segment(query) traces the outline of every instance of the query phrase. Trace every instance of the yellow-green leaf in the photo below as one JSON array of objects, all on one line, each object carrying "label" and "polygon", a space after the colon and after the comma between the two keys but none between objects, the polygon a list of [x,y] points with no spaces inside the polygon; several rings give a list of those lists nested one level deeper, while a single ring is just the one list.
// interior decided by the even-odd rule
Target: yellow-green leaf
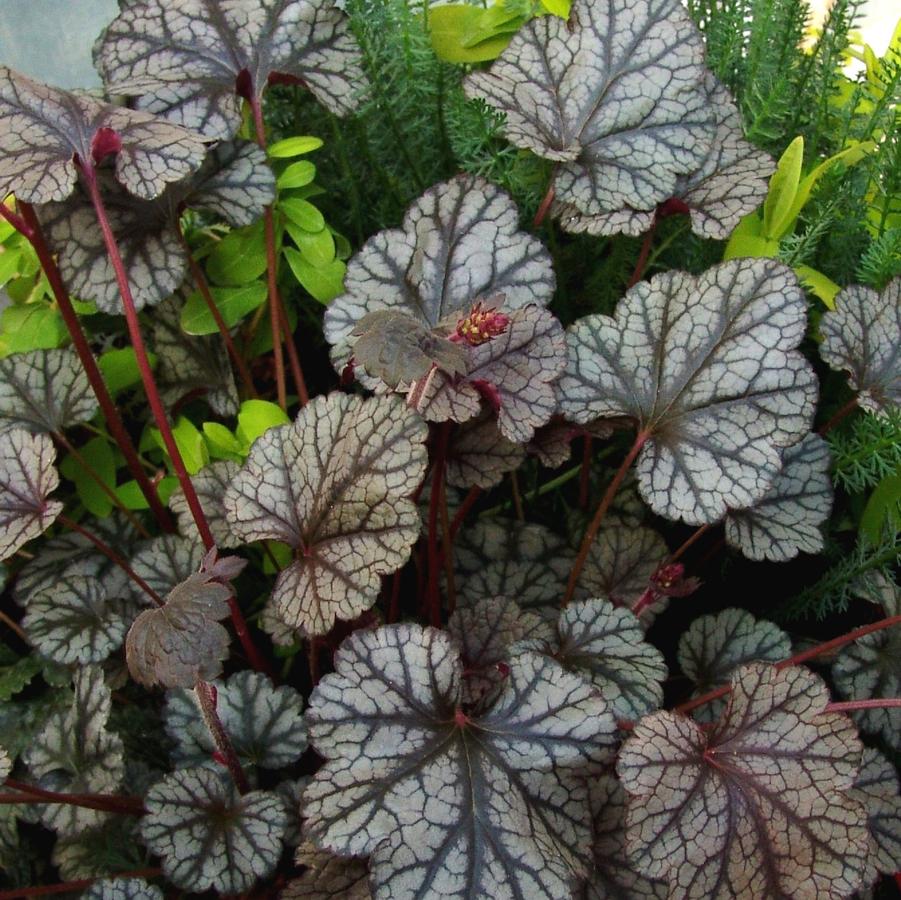
[{"label": "yellow-green leaf", "polygon": [[293,248],[286,248],[284,254],[294,275],[307,291],[319,302],[326,304],[343,292],[343,285],[346,267],[343,261],[334,258],[328,265],[316,267],[297,250]]},{"label": "yellow-green leaf", "polygon": [[499,33],[484,26],[484,9],[466,4],[451,4],[432,8],[429,12],[429,25],[432,47],[439,58],[452,63],[472,63],[493,60],[506,48],[515,30],[507,28]]},{"label": "yellow-green leaf", "polygon": [[789,145],[778,162],[777,169],[770,180],[768,193],[764,203],[763,232],[765,237],[772,240],[778,240],[785,232],[798,189],[800,179],[804,148],[803,136],[798,136]]},{"label": "yellow-green leaf", "polygon": [[279,141],[271,145],[267,151],[270,158],[277,159],[298,157],[323,147],[323,142],[321,138],[310,136],[294,136]]},{"label": "yellow-green leaf", "polygon": [[834,309],[835,298],[841,287],[820,272],[810,267],[803,265],[799,265],[794,267],[796,273],[804,286],[817,296],[830,309]]},{"label": "yellow-green leaf", "polygon": [[[211,291],[215,304],[227,326],[232,328],[246,315],[260,306],[267,298],[267,285],[261,281],[255,281],[240,287],[224,287],[212,286]],[[204,335],[218,332],[218,327],[203,296],[198,291],[191,294],[181,311],[180,320],[182,328],[187,334]]]}]

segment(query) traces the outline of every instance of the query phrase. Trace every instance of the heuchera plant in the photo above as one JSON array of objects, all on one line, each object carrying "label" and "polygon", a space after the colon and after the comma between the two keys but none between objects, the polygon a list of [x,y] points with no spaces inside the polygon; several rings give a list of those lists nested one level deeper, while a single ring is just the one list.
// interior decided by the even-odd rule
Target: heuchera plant
[{"label": "heuchera plant", "polygon": [[[866,190],[880,217],[864,281],[841,287],[803,261],[828,222],[792,235],[819,179],[899,141],[880,124],[901,79],[901,38],[847,103],[873,126],[802,177],[804,141],[753,141],[724,73],[746,66],[741,50],[727,66],[708,5],[667,0],[575,0],[568,4],[412,7],[406,77],[435,70],[446,153],[441,173],[392,185],[402,214],[350,243],[329,221],[354,197],[378,160],[348,156],[379,116],[402,139],[370,24],[392,0],[337,9],[330,0],[136,0],[124,3],[93,49],[105,96],[66,92],[0,67],[0,270],[15,305],[61,327],[16,331],[0,319],[0,558],[5,561],[0,668],[0,862],[10,898],[82,891],[95,900],[159,900],[171,892],[287,898],[520,900],[848,898],[867,895],[901,869],[901,801],[894,761],[901,746],[901,592],[892,578],[901,527],[901,278],[888,259],[898,195],[885,178]],[[762,619],[772,566],[839,549],[858,519],[863,538],[836,570],[849,617],[808,630]],[[538,173],[526,222],[510,183],[496,184],[460,139],[462,122],[478,120],[494,155]],[[299,134],[291,114],[320,105],[327,139]],[[611,304],[593,298],[613,270]],[[577,439],[580,464],[547,478],[568,461]],[[664,254],[682,236],[683,257]]]}]

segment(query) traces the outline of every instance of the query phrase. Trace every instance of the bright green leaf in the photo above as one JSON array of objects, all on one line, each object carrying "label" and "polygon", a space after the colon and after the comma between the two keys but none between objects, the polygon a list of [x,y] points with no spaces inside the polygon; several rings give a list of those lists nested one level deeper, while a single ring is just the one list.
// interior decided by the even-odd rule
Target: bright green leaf
[{"label": "bright green leaf", "polygon": [[317,232],[325,228],[325,221],[321,212],[313,205],[306,200],[295,197],[290,197],[279,200],[279,209],[289,220],[303,229],[310,232]]},{"label": "bright green leaf", "polygon": [[[212,286],[210,290],[217,307],[224,321],[230,329],[264,302],[267,296],[267,285],[261,281],[253,281],[240,287],[224,287]],[[190,295],[181,312],[180,325],[186,333],[196,335],[206,335],[218,332],[218,327],[206,302],[200,292],[196,291]]]},{"label": "bright green leaf", "polygon": [[[130,347],[110,350],[100,355],[98,359],[98,364],[109,391],[114,396],[123,391],[141,383],[141,377],[134,350]],[[156,354],[148,351],[148,357],[151,367],[155,367],[157,360]]]},{"label": "bright green leaf", "polygon": [[256,225],[248,228],[233,231],[226,235],[212,250],[206,262],[207,273],[214,284],[226,286],[243,286],[255,280],[266,271],[267,260],[263,229]]},{"label": "bright green leaf", "polygon": [[79,449],[79,453],[86,465],[70,454],[63,459],[59,467],[62,474],[74,483],[79,498],[87,510],[93,515],[103,518],[111,514],[113,506],[112,501],[89,472],[88,466],[110,490],[114,490],[116,485],[116,466],[115,457],[111,446],[105,438],[99,436],[92,439]]},{"label": "bright green leaf", "polygon": [[313,266],[318,267],[326,266],[334,260],[336,255],[336,241],[327,227],[316,233],[308,232],[287,221],[286,230],[304,256]]},{"label": "bright green leaf", "polygon": [[[276,574],[290,565],[294,558],[293,550],[290,545],[278,541],[271,540],[266,542],[269,552],[263,555],[263,572],[266,574]],[[272,558],[278,564],[278,568],[273,565]]]},{"label": "bright green leaf", "polygon": [[277,180],[277,187],[281,190],[304,187],[312,182],[316,175],[316,166],[311,162],[304,160],[289,165],[279,176]]},{"label": "bright green leaf", "polygon": [[[180,415],[172,429],[172,433],[188,473],[193,475],[210,462],[209,454],[202,434],[192,422],[185,416]],[[162,436],[158,429],[154,428],[150,430],[154,440],[159,448],[166,452]]]},{"label": "bright green leaf", "polygon": [[776,258],[779,247],[778,241],[769,240],[763,236],[763,222],[758,213],[754,212],[743,218],[730,237],[724,252],[724,260],[745,257],[757,257]]},{"label": "bright green leaf", "polygon": [[65,325],[59,312],[56,308],[44,303],[36,303],[23,306],[14,305],[6,308],[0,316],[0,357],[37,349],[50,349],[62,346],[68,335]]},{"label": "bright green leaf", "polygon": [[895,474],[883,478],[873,491],[862,514],[860,524],[860,532],[874,547],[881,542],[886,523],[895,535],[901,530],[901,474]]},{"label": "bright green leaf", "polygon": [[277,404],[262,400],[252,399],[243,402],[238,415],[238,425],[235,433],[242,446],[241,453],[245,453],[256,439],[272,427],[288,423],[290,420],[286,413]]},{"label": "bright green leaf", "polygon": [[284,254],[294,275],[307,291],[319,302],[326,304],[343,292],[343,285],[346,267],[341,260],[336,259],[324,267],[317,267],[311,264],[299,251],[292,248],[285,248]]},{"label": "bright green leaf", "polygon": [[798,136],[789,145],[778,162],[777,169],[770,180],[768,193],[763,207],[763,233],[768,239],[775,240],[782,236],[791,220],[790,213],[797,194],[803,160],[804,146],[803,137]]},{"label": "bright green leaf", "polygon": [[452,63],[471,63],[494,60],[507,46],[516,28],[497,33],[483,26],[485,10],[468,4],[460,5],[453,4],[435,7],[429,10],[429,25],[432,47],[439,58]]},{"label": "bright green leaf", "polygon": [[13,277],[18,274],[20,262],[22,258],[22,254],[21,250],[15,249],[14,250],[6,249],[0,252],[0,286],[4,285]]},{"label": "bright green leaf", "polygon": [[541,6],[549,13],[560,17],[564,19],[568,19],[570,11],[571,4],[570,0],[541,0]]},{"label": "bright green leaf", "polygon": [[323,142],[320,138],[311,136],[296,136],[281,140],[271,145],[268,150],[268,157],[278,159],[291,158],[309,153],[323,147]]},{"label": "bright green leaf", "polygon": [[202,429],[211,457],[217,459],[224,459],[242,463],[246,455],[246,451],[242,444],[229,429],[219,423],[213,422],[205,422]]},{"label": "bright green leaf", "polygon": [[[130,510],[144,510],[149,508],[147,501],[136,481],[130,480],[118,486],[115,490],[116,495],[126,508]],[[174,476],[164,476],[157,485],[157,491],[162,504],[166,505],[172,493],[178,486],[178,479]]]},{"label": "bright green leaf", "polygon": [[840,290],[840,286],[820,272],[808,266],[799,265],[794,267],[803,285],[823,301],[828,308],[834,309],[835,297]]}]

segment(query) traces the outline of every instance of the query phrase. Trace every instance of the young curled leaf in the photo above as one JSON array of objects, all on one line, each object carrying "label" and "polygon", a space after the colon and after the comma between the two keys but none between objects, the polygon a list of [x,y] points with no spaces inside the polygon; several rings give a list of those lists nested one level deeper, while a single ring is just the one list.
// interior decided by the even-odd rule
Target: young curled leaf
[{"label": "young curled leaf", "polygon": [[229,599],[232,594],[231,588],[211,579],[211,575],[201,571],[190,576],[171,590],[161,606],[146,610],[135,619],[126,638],[126,657],[130,673],[135,680],[146,686],[161,685],[172,688],[179,687],[192,688],[200,680],[211,680],[221,673],[223,660],[228,657],[230,637],[227,630],[219,623],[229,615]]},{"label": "young curled leaf", "polygon": [[20,427],[33,432],[59,433],[72,426],[88,422],[97,411],[97,403],[78,356],[71,348],[34,351],[11,355],[0,360],[0,428]]},{"label": "young curled leaf", "polygon": [[76,161],[90,168],[109,150],[115,153],[115,178],[131,193],[146,200],[156,198],[169,183],[180,180],[199,167],[206,153],[208,140],[199,135],[145,113],[107,104],[84,94],[74,94],[36,82],[0,65],[0,119],[3,123],[0,139],[0,195],[15,193],[19,199],[34,204],[65,200],[72,192],[78,178]]},{"label": "young curled leaf", "polygon": [[54,464],[56,453],[51,437],[45,433],[33,434],[20,428],[0,432],[0,560],[8,558],[23,545],[46,530],[63,510],[63,503],[46,498],[59,485],[59,477]]},{"label": "young curled leaf", "polygon": [[149,790],[145,802],[147,813],[141,821],[141,834],[149,849],[161,857],[164,874],[178,887],[196,893],[212,889],[222,894],[236,894],[246,891],[259,879],[271,873],[279,859],[287,816],[282,800],[273,792],[257,790],[240,796],[229,777],[204,768],[180,770],[166,776]]},{"label": "young curled leaf", "polygon": [[901,278],[895,278],[881,294],[872,289],[856,285],[845,288],[835,297],[835,308],[826,312],[821,321],[822,340],[820,353],[825,362],[834,369],[848,372],[850,386],[858,393],[858,404],[871,413],[883,413],[901,404]]},{"label": "young curled leaf", "polygon": [[215,0],[146,0],[128,5],[107,28],[95,48],[95,63],[110,93],[138,96],[142,107],[216,139],[230,139],[240,128],[242,97],[259,102],[268,84],[279,81],[304,84],[327,109],[340,116],[353,111],[367,85],[360,63],[360,53],[343,13],[328,0],[234,0],[224,4]]},{"label": "young curled leaf", "polygon": [[313,745],[326,760],[303,795],[309,835],[317,847],[357,857],[368,853],[375,896],[426,895],[479,900],[513,895],[551,898],[569,896],[574,880],[590,872],[590,817],[585,776],[599,769],[612,754],[615,726],[606,704],[593,689],[546,657],[525,652],[512,660],[503,691],[487,712],[473,719],[461,710],[462,668],[454,642],[442,631],[411,625],[398,625],[352,634],[335,656],[335,673],[323,677],[311,698],[307,719]]},{"label": "young curled leaf", "polygon": [[697,277],[681,272],[665,272],[632,287],[618,305],[615,316],[593,315],[578,321],[568,332],[569,366],[558,383],[561,413],[583,424],[605,416],[629,416],[635,419],[644,442],[636,463],[640,494],[657,514],[696,525],[718,521],[731,509],[744,509],[761,499],[772,487],[782,467],[781,450],[800,441],[810,429],[818,387],[812,367],[797,349],[806,329],[806,303],[792,271],[771,259],[736,259],[717,265]]},{"label": "young curled leaf", "polygon": [[254,444],[247,459],[225,494],[224,505],[233,534],[247,541],[273,539],[289,544],[296,552],[294,561],[279,573],[270,601],[280,621],[314,635],[327,633],[338,618],[348,622],[373,605],[381,586],[380,576],[402,566],[421,529],[417,506],[409,498],[424,477],[426,428],[420,417],[406,408],[399,397],[380,396],[367,399],[334,393],[311,400],[300,412],[293,424],[268,429]]},{"label": "young curled leaf", "polygon": [[463,86],[469,98],[479,98],[506,115],[504,134],[516,146],[558,163],[553,184],[557,198],[586,216],[615,213],[623,208],[651,210],[672,195],[678,177],[699,168],[713,136],[712,114],[702,87],[704,42],[679,0],[574,0],[568,21],[555,16],[537,16],[520,30],[489,70],[469,75]]},{"label": "young curled leaf", "polygon": [[824,546],[822,526],[828,519],[832,510],[833,492],[830,474],[831,457],[827,442],[817,434],[809,434],[800,442],[784,451],[782,468],[771,490],[758,502],[748,509],[729,512],[725,520],[725,538],[730,545],[739,548],[748,559],[784,561],[795,557],[799,552],[820,553]]},{"label": "young curled leaf", "polygon": [[764,663],[753,663],[735,670],[726,711],[710,732],[676,712],[657,712],[640,720],[620,751],[617,772],[630,799],[626,819],[629,861],[644,876],[667,880],[672,899],[767,897],[847,897],[862,884],[869,850],[866,813],[850,792],[858,773],[862,747],[847,716],[824,711],[830,699],[824,682],[804,668],[777,669]]},{"label": "young curled leaf", "polygon": [[864,747],[861,768],[851,795],[867,809],[869,830],[872,838],[872,844],[868,872],[863,884],[872,884],[880,873],[890,876],[901,869],[901,800],[898,776],[894,765],[879,751],[869,747]]}]

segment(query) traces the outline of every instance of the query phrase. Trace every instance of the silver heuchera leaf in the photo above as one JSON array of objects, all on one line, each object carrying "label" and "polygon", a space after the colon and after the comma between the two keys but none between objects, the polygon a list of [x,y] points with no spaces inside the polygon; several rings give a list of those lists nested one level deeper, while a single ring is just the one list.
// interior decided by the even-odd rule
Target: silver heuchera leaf
[{"label": "silver heuchera leaf", "polygon": [[125,9],[107,28],[95,48],[95,63],[109,91],[116,94],[141,95],[141,106],[217,139],[230,139],[240,126],[242,95],[259,100],[272,78],[303,83],[330,112],[343,115],[353,111],[366,87],[357,46],[343,14],[328,0],[228,0],[224,3],[213,0],[145,0]]},{"label": "silver heuchera leaf", "polygon": [[[204,557],[204,546],[196,539],[196,529],[190,538],[167,534],[139,542],[130,562],[131,569],[152,589],[160,596],[167,594],[179,584],[198,572]],[[131,581],[129,586],[135,600],[145,605],[151,602],[145,592]]]},{"label": "silver heuchera leaf", "polygon": [[648,230],[656,218],[674,212],[687,212],[690,216],[692,230],[703,238],[726,239],[743,217],[757,208],[766,197],[769,178],[775,170],[775,163],[771,158],[744,139],[740,114],[728,90],[708,71],[703,82],[709,106],[715,117],[716,131],[710,148],[698,168],[690,173],[678,176],[672,195],[655,210],[624,208],[613,213],[593,216],[582,215],[575,207],[557,203],[553,210],[565,230],[576,233],[605,234],[624,233],[638,235]]},{"label": "silver heuchera leaf", "polygon": [[70,93],[29,79],[5,66],[0,66],[0,121],[4,122],[0,136],[0,194],[15,193],[19,199],[34,204],[65,200],[78,182],[76,159],[90,167],[109,145],[115,152],[115,178],[131,193],[144,199],[151,199],[159,195],[168,183],[181,179],[199,167],[205,155],[208,141],[200,135],[147,114],[108,104],[86,95]]},{"label": "silver heuchera leaf", "polygon": [[575,0],[568,22],[558,17],[537,17],[522,28],[488,71],[471,74],[463,83],[467,96],[481,99],[506,115],[505,135],[516,146],[558,162],[554,183],[557,198],[589,216],[615,212],[624,207],[650,211],[673,193],[677,176],[699,168],[715,131],[701,84],[703,69],[703,41],[679,0],[594,0]]},{"label": "silver heuchera leaf", "polygon": [[881,294],[870,288],[855,285],[843,289],[835,298],[835,308],[826,312],[822,318],[820,328],[823,340],[820,346],[820,355],[830,367],[848,372],[850,385],[858,394],[858,404],[869,412],[882,413],[901,404],[901,278],[895,278]]},{"label": "silver heuchera leaf", "polygon": [[[121,738],[107,729],[111,705],[111,694],[105,683],[102,669],[95,665],[78,668],[74,676],[74,696],[70,707],[52,713],[41,732],[24,752],[23,757],[39,786],[54,791],[79,794],[86,793],[116,793],[124,775],[123,748]],[[62,835],[74,835],[103,821],[107,814],[94,810],[66,804],[48,804],[41,807],[42,822]]]},{"label": "silver heuchera leaf", "polygon": [[[896,626],[863,636],[842,650],[833,665],[832,673],[836,686],[841,694],[851,700],[861,700],[873,698],[896,698],[901,696],[901,627]],[[851,714],[862,730],[880,734],[889,745],[901,751],[901,708],[880,707],[871,709],[855,710]]]},{"label": "silver heuchera leaf", "polygon": [[4,779],[8,776],[12,769],[12,760],[7,750],[0,745],[0,779]]},{"label": "silver heuchera leaf", "polygon": [[[705,615],[694,620],[680,638],[678,646],[678,661],[683,673],[696,684],[693,696],[698,696],[728,682],[730,675],[739,666],[756,660],[774,662],[787,658],[791,653],[791,641],[788,635],[773,623],[757,619],[745,610],[727,609],[715,615]],[[696,709],[693,715],[700,721],[709,722],[718,717],[726,701],[716,700]]]},{"label": "silver heuchera leaf", "polygon": [[145,799],[147,812],[141,821],[141,834],[149,849],[160,856],[164,873],[177,887],[197,893],[212,889],[221,894],[236,894],[247,890],[259,879],[271,873],[279,859],[287,817],[283,803],[277,794],[267,791],[254,791],[240,796],[229,778],[204,768],[180,770],[166,776],[151,788]]},{"label": "silver heuchera leaf", "polygon": [[871,571],[862,574],[853,584],[854,595],[869,602],[880,606],[886,616],[891,616],[901,614],[901,587],[882,573]]},{"label": "silver heuchera leaf", "polygon": [[231,588],[211,579],[211,573],[199,572],[193,574],[170,591],[165,598],[163,606],[145,610],[133,622],[126,638],[126,657],[130,673],[135,680],[146,686],[160,684],[166,687],[192,687],[200,680],[210,680],[221,674],[223,660],[228,657],[230,637],[227,631],[219,622],[230,614],[229,599],[232,594]]},{"label": "silver heuchera leaf", "polygon": [[663,682],[667,676],[667,669],[660,651],[645,641],[642,627],[635,615],[628,610],[616,607],[608,600],[598,598],[570,604],[560,614],[555,635],[543,650],[569,671],[584,678],[597,689],[609,704],[618,719],[635,719],[659,707],[663,699]]},{"label": "silver heuchera leaf", "polygon": [[180,317],[183,300],[179,295],[173,295],[158,306],[153,317],[153,346],[158,355],[157,380],[163,401],[169,408],[191,391],[202,390],[212,410],[221,417],[237,414],[239,403],[234,377],[226,351],[218,334],[201,337],[187,335],[181,328]]},{"label": "silver heuchera leaf", "polygon": [[[217,712],[224,728],[243,764],[270,769],[282,768],[296,762],[306,749],[307,739],[302,713],[302,697],[290,686],[275,687],[265,674],[245,671],[236,673],[223,682],[214,684],[217,694]],[[212,761],[216,747],[203,720],[192,690],[175,690],[168,693],[165,714],[165,729],[175,743],[173,758],[180,767],[200,765]]]},{"label": "silver heuchera leaf", "polygon": [[536,305],[509,311],[507,328],[500,334],[467,349],[467,372],[464,378],[452,378],[439,371],[430,372],[421,402],[417,406],[428,420],[464,422],[479,413],[483,395],[497,412],[498,428],[508,440],[522,444],[531,439],[536,428],[549,422],[557,406],[553,384],[566,366],[566,342],[561,325],[549,311]]},{"label": "silver heuchera leaf", "polygon": [[806,303],[793,272],[783,264],[767,259],[737,259],[717,265],[696,278],[680,271],[663,273],[630,289],[618,306],[614,317],[591,315],[577,322],[568,333],[569,365],[558,383],[561,412],[580,423],[606,416],[632,416],[645,440],[636,465],[641,496],[659,515],[697,525],[718,521],[730,509],[740,509],[756,503],[771,489],[782,467],[781,449],[795,444],[809,431],[817,394],[816,378],[810,364],[796,348],[806,332]]},{"label": "silver heuchera leaf", "polygon": [[482,598],[509,596],[514,598],[522,609],[534,609],[547,617],[556,618],[562,594],[574,557],[564,540],[543,526],[497,518],[478,520],[473,526],[463,530],[455,549],[456,583],[459,603],[470,605]]},{"label": "silver heuchera leaf", "polygon": [[463,175],[429,188],[407,211],[401,228],[383,231],[370,238],[348,264],[344,292],[326,308],[323,331],[337,358],[347,358],[346,340],[365,314],[384,309],[405,313],[431,329],[443,326],[445,335],[452,331],[461,315],[469,311],[476,301],[502,293],[506,311],[529,305],[545,306],[551,299],[555,285],[551,258],[539,240],[519,230],[519,214],[513,201],[504,191],[479,177]]},{"label": "silver heuchera leaf", "polygon": [[462,669],[453,641],[441,631],[402,624],[355,634],[346,640],[335,657],[335,673],[323,677],[311,698],[307,719],[313,745],[326,760],[303,795],[309,835],[318,847],[354,856],[369,854],[374,896],[436,896],[477,900],[513,895],[550,898],[569,896],[574,880],[589,874],[590,814],[584,776],[599,769],[612,753],[615,725],[602,698],[547,657],[525,653],[512,660],[504,690],[487,713],[473,720],[460,709]]},{"label": "silver heuchera leaf", "polygon": [[59,433],[69,427],[89,421],[97,413],[98,405],[78,356],[72,349],[43,349],[8,356],[0,361],[0,428],[21,427],[33,432]]},{"label": "silver heuchera leaf", "polygon": [[46,530],[63,510],[62,502],[47,499],[47,495],[59,485],[59,478],[54,463],[56,454],[52,440],[48,434],[32,434],[19,427],[0,433],[0,560],[6,559],[26,543]]},{"label": "silver heuchera leaf", "polygon": [[164,900],[164,895],[161,889],[155,885],[150,884],[142,878],[107,878],[94,881],[81,895],[82,900]]},{"label": "silver heuchera leaf", "polygon": [[478,487],[486,490],[499,484],[505,475],[519,468],[525,459],[525,451],[522,446],[510,441],[500,433],[496,421],[492,415],[483,415],[464,424],[456,430],[449,441],[447,456],[446,481],[449,485],[460,488]]},{"label": "silver heuchera leaf", "polygon": [[556,415],[548,424],[538,429],[527,447],[529,453],[535,455],[543,466],[550,468],[557,468],[569,460],[571,455],[571,442],[576,436],[589,437],[605,440],[613,434],[614,429],[612,424],[602,421],[591,423],[586,426],[578,426]]},{"label": "silver heuchera leaf", "polygon": [[[240,546],[243,542],[233,534],[226,517],[223,502],[224,495],[228,485],[240,469],[240,465],[230,460],[221,460],[212,462],[190,478],[210,528],[214,540],[218,547],[228,549]],[[176,514],[179,530],[182,534],[189,535],[196,533],[196,526],[184,495],[179,486],[170,496],[169,507]]]},{"label": "silver heuchera leaf", "polygon": [[830,475],[831,457],[828,445],[818,434],[810,434],[800,442],[784,451],[782,469],[769,493],[760,501],[748,509],[731,512],[725,518],[725,538],[730,545],[739,549],[748,559],[784,561],[795,557],[799,552],[816,553],[823,551],[824,541],[821,527],[831,514],[833,498],[832,481]]},{"label": "silver heuchera leaf", "polygon": [[825,684],[811,672],[800,667],[778,670],[764,663],[753,663],[736,670],[727,707],[722,719],[708,733],[688,718],[675,712],[657,712],[639,721],[620,753],[616,770],[630,799],[626,819],[629,860],[642,875],[668,880],[670,898],[820,897],[848,897],[862,882],[869,850],[865,810],[849,794],[858,772],[862,747],[849,718],[824,711],[830,699]]},{"label": "silver heuchera leaf", "polygon": [[300,877],[290,881],[280,895],[280,900],[371,900],[368,865],[365,859],[339,857],[317,849],[309,841],[299,847],[295,860],[296,864],[306,866],[306,870]]},{"label": "silver heuchera leaf", "polygon": [[867,809],[869,830],[873,840],[868,871],[864,884],[873,884],[879,873],[891,875],[901,869],[901,799],[897,772],[891,762],[879,751],[869,747],[864,747],[860,772],[851,795]]},{"label": "silver heuchera leaf", "polygon": [[[109,173],[100,172],[99,181],[112,228],[124,262],[136,307],[153,306],[175,292],[184,281],[188,268],[187,251],[181,237],[179,220],[184,206],[217,214],[234,226],[248,225],[260,217],[275,195],[275,180],[263,151],[253,144],[227,143],[215,147],[197,172],[170,186],[154,200],[137,200],[122,189]],[[82,299],[94,301],[101,310],[120,315],[123,309],[115,274],[90,200],[82,187],[64,202],[41,205],[38,213],[52,248],[57,252],[61,273],[69,288]]]},{"label": "silver heuchera leaf", "polygon": [[406,408],[399,397],[380,396],[367,399],[334,393],[314,399],[301,410],[293,424],[272,428],[255,442],[245,463],[223,498],[226,514],[235,535],[247,541],[274,539],[288,543],[296,552],[295,561],[279,573],[270,601],[279,619],[312,635],[327,633],[337,619],[351,620],[374,604],[380,587],[380,576],[398,569],[405,561],[421,530],[417,506],[409,498],[422,480],[426,466],[426,428],[420,417]]},{"label": "silver heuchera leaf", "polygon": [[62,665],[102,662],[121,645],[132,619],[131,607],[122,597],[110,596],[100,582],[88,577],[65,573],[51,586],[46,587],[31,596],[28,611],[22,623],[36,649],[43,655]]}]

